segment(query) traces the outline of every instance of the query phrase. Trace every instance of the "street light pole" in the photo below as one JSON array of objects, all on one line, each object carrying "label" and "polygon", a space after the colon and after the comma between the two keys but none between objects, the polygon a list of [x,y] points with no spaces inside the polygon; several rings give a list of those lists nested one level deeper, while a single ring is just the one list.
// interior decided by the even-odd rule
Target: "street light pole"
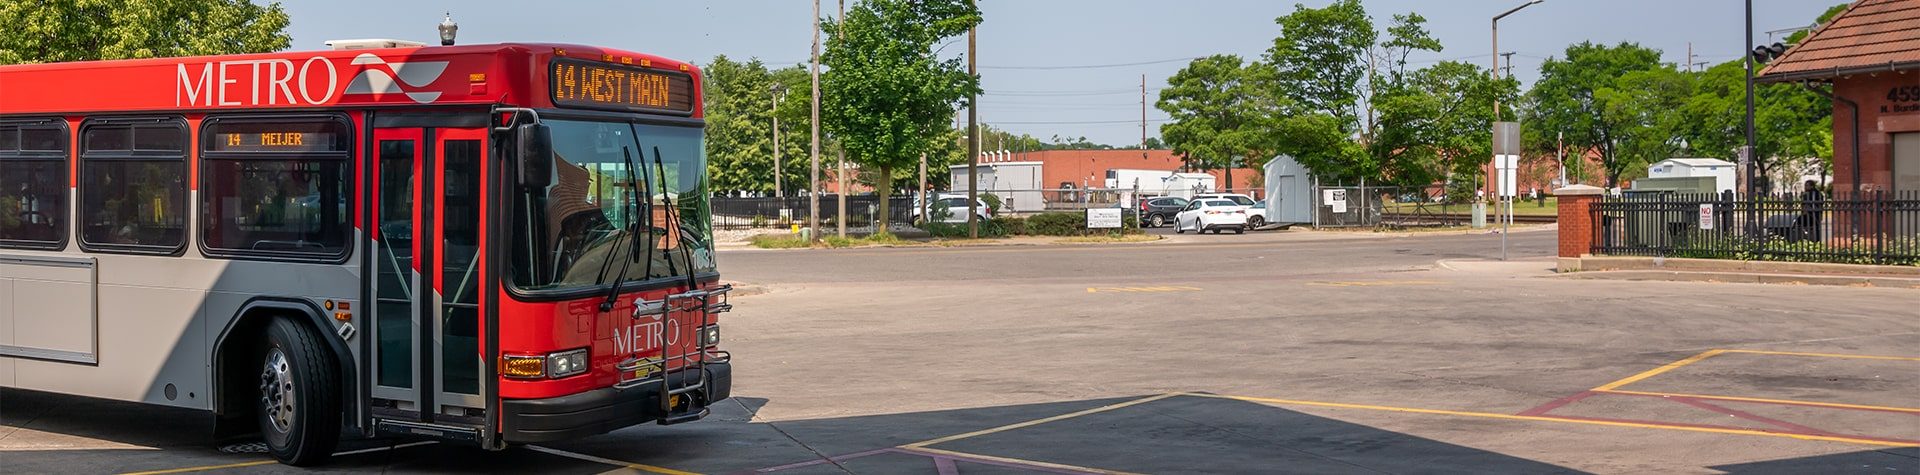
[{"label": "street light pole", "polygon": [[[1513,8],[1493,17],[1491,21],[1492,45],[1492,68],[1489,72],[1494,79],[1499,79],[1499,67],[1500,50],[1498,44],[1498,22],[1503,18],[1526,8],[1543,2],[1545,0],[1532,0],[1524,4]],[[1494,102],[1494,118],[1496,122],[1500,120],[1500,104],[1497,97]]]},{"label": "street light pole", "polygon": [[[1752,54],[1747,54],[1745,61],[1746,114],[1744,126],[1746,139],[1745,150],[1741,157],[1746,161],[1744,168],[1747,178],[1745,191],[1749,197],[1754,197],[1759,193],[1757,167],[1758,158],[1755,154],[1757,139],[1755,123],[1754,67],[1755,59]],[[1750,44],[1753,36],[1753,0],[1745,0],[1745,35],[1742,44]],[[1753,225],[1754,214],[1749,212],[1749,226]]]}]

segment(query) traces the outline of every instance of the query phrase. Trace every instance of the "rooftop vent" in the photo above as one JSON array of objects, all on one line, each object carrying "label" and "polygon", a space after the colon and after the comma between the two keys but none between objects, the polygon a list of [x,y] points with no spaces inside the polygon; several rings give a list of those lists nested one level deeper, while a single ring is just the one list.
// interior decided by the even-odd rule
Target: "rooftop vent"
[{"label": "rooftop vent", "polygon": [[341,40],[330,40],[323,43],[331,50],[347,50],[393,48],[409,48],[426,47],[426,43],[412,41],[392,39],[345,39]]}]

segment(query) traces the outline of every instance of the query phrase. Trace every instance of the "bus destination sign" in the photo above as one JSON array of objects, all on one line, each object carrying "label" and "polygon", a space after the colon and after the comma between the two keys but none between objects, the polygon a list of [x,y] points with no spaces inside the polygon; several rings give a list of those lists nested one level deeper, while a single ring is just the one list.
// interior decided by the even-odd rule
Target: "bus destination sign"
[{"label": "bus destination sign", "polygon": [[693,111],[693,82],[690,75],[629,66],[556,58],[551,64],[550,89],[553,102],[556,106],[605,110],[689,114]]},{"label": "bus destination sign", "polygon": [[249,132],[227,132],[215,133],[212,142],[208,144],[211,151],[244,152],[311,151],[331,151],[337,148],[336,134],[329,132],[303,131],[267,131]]}]

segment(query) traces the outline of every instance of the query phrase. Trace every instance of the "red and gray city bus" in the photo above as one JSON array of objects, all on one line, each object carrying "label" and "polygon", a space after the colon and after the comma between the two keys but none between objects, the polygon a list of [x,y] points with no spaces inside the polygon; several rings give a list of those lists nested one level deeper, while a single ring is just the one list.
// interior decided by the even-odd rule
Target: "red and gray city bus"
[{"label": "red and gray city bus", "polygon": [[328,51],[0,66],[0,386],[211,411],[219,438],[261,436],[277,459],[299,465],[324,460],[342,437],[411,436],[467,441],[488,449],[582,437],[648,422],[671,424],[699,419],[731,390],[729,356],[719,348],[715,314],[730,310],[712,255],[699,70],[685,62],[600,47],[554,44],[370,47],[350,40]]}]

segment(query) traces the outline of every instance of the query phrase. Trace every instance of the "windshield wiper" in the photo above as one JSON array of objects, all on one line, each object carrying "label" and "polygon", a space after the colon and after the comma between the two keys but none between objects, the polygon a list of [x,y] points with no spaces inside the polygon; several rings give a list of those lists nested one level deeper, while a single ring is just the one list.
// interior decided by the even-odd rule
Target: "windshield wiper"
[{"label": "windshield wiper", "polygon": [[[686,274],[688,291],[692,291],[698,288],[691,252],[686,241],[687,235],[685,227],[681,225],[676,206],[668,194],[663,193],[663,203],[666,207],[667,220],[669,225],[674,226],[680,239],[678,244],[682,251],[682,256],[688,268]],[[656,145],[653,149],[654,155],[654,163],[663,181],[665,175],[659,148]],[[674,263],[669,255],[666,260],[668,261],[670,272]]]},{"label": "windshield wiper", "polygon": [[[638,183],[634,182],[633,171],[635,165],[630,148],[622,147],[623,158],[628,168],[627,178],[629,200],[621,205],[631,211],[628,217],[626,226],[622,228],[622,234],[617,238],[623,240],[636,240],[638,235],[630,230],[637,221],[632,214],[639,214],[639,208],[633,197],[641,193]],[[628,259],[623,260],[614,281],[610,287],[605,299],[600,306],[601,313],[611,311],[618,297],[620,288],[627,280],[627,271],[632,261],[637,260],[637,249],[640,243],[630,242],[628,248]],[[615,257],[618,250],[618,241],[616,241],[614,248],[610,249],[603,264],[603,274],[607,264]]]}]

